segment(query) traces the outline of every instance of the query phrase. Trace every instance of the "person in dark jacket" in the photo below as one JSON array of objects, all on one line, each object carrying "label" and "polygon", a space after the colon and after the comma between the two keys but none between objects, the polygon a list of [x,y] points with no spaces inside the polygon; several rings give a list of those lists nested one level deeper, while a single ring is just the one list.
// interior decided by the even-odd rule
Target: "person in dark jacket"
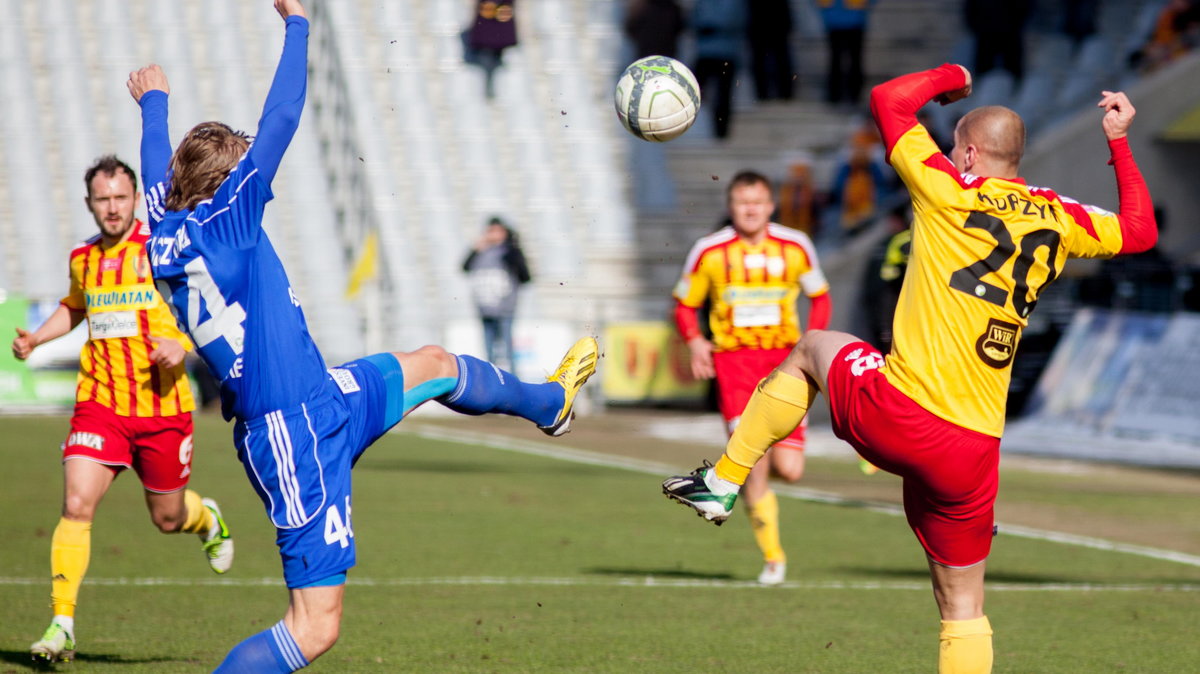
[{"label": "person in dark jacket", "polygon": [[676,58],[678,49],[678,37],[685,27],[683,11],[677,0],[631,0],[627,9],[623,27],[625,33],[633,43],[636,58],[659,55]]},{"label": "person in dark jacket", "polygon": [[492,217],[463,264],[463,269],[468,275],[473,297],[482,321],[487,357],[489,361],[511,370],[514,363],[512,327],[516,308],[518,287],[530,281],[531,276],[516,233],[498,217]]},{"label": "person in dark jacket", "polygon": [[793,28],[793,18],[789,0],[755,0],[749,3],[748,32],[756,99],[762,101],[775,99],[789,100],[793,97],[794,71],[790,40],[790,35]]},{"label": "person in dark jacket", "polygon": [[742,0],[705,0],[695,4],[692,10],[690,21],[695,34],[696,61],[693,70],[701,89],[702,99],[711,110],[714,117],[715,135],[719,140],[728,137],[733,110],[732,101],[735,76],[740,63],[745,41],[747,20],[745,7]]},{"label": "person in dark jacket", "polygon": [[504,50],[517,44],[514,8],[515,0],[479,0],[474,17],[465,34],[466,60],[483,68],[485,75],[485,95],[489,100],[494,98],[494,72],[503,63],[502,58]]}]

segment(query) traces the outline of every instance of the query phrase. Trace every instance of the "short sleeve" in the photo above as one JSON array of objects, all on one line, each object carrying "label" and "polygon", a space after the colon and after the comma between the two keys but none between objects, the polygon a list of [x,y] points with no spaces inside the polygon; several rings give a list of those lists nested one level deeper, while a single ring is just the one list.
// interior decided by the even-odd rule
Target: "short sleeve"
[{"label": "short sleeve", "polygon": [[70,280],[68,294],[60,300],[61,304],[73,311],[86,311],[86,300],[83,283],[83,273],[86,254],[73,254],[70,261],[69,268]]},{"label": "short sleeve", "polygon": [[1069,257],[1090,258],[1109,258],[1119,253],[1122,247],[1123,239],[1119,220],[1116,214],[1095,206],[1083,204],[1065,197],[1059,197],[1067,218],[1067,234],[1065,243]]},{"label": "short sleeve", "polygon": [[673,297],[683,305],[693,308],[699,308],[704,305],[711,287],[711,281],[703,268],[704,254],[704,246],[698,242],[693,248],[686,260],[682,274],[673,291]]}]

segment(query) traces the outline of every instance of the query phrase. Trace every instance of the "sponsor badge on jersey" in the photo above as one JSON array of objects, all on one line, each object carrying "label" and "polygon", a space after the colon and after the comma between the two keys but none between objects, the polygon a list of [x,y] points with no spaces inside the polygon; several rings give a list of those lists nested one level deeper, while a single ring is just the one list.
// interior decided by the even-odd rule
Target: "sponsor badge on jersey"
[{"label": "sponsor badge on jersey", "polygon": [[782,322],[782,307],[777,304],[738,304],[733,307],[732,323],[734,327],[779,326]]},{"label": "sponsor badge on jersey", "polygon": [[360,391],[361,389],[357,381],[353,375],[349,370],[341,368],[331,368],[327,370],[343,394],[347,394]]},{"label": "sponsor badge on jersey", "polygon": [[137,313],[133,311],[114,311],[91,314],[88,317],[91,339],[103,339],[133,337],[139,335],[139,327]]},{"label": "sponsor badge on jersey", "polygon": [[976,351],[981,360],[990,367],[1001,369],[1009,365],[1014,357],[1018,334],[1020,327],[1016,324],[992,318],[989,322],[984,334],[980,336],[976,343]]}]

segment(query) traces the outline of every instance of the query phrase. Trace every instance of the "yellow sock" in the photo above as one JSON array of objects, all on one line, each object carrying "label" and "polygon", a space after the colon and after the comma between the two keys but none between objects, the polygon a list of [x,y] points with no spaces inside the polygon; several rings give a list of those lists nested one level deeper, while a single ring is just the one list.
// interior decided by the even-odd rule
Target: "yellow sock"
[{"label": "yellow sock", "polygon": [[779,512],[777,496],[773,491],[768,490],[764,496],[756,504],[746,506],[749,512],[751,524],[757,544],[763,554],[765,562],[786,562],[786,556],[781,545],[779,533]]},{"label": "yellow sock", "polygon": [[76,521],[61,518],[52,535],[51,556],[52,586],[51,598],[54,615],[73,616],[80,587],[88,567],[90,556],[90,534],[92,523]]},{"label": "yellow sock", "polygon": [[992,631],[986,615],[976,619],[957,621],[942,621],[940,635],[939,674],[987,674],[991,672],[993,660]]},{"label": "yellow sock", "polygon": [[775,370],[759,384],[746,406],[728,442],[725,454],[720,458],[714,468],[717,476],[739,485],[743,484],[750,470],[772,445],[788,436],[803,420],[817,392],[806,377],[797,377]]},{"label": "yellow sock", "polygon": [[185,521],[180,531],[188,533],[194,533],[202,535],[207,533],[215,523],[213,513],[202,504],[202,497],[191,489],[185,490],[184,498],[186,513]]}]

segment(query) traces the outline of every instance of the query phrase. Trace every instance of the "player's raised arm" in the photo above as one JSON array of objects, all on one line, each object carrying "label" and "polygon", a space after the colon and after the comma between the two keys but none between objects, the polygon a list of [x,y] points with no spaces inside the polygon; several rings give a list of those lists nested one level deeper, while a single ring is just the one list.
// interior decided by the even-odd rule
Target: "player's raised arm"
[{"label": "player's raised arm", "polygon": [[285,38],[283,50],[259,123],[256,137],[249,151],[250,157],[261,176],[268,184],[272,182],[284,153],[298,126],[306,95],[308,22],[302,4],[297,0],[275,0],[274,5],[285,22]]},{"label": "player's raised arm", "polygon": [[971,93],[971,75],[963,65],[944,64],[937,68],[898,77],[873,88],[870,97],[870,107],[884,141],[888,160],[891,161],[892,150],[901,136],[918,123],[916,116],[917,111],[928,102],[936,100],[944,105],[964,98]]},{"label": "player's raised arm", "polygon": [[1136,253],[1148,250],[1156,244],[1158,235],[1151,197],[1146,183],[1134,159],[1126,137],[1136,112],[1125,93],[1102,91],[1102,98],[1097,105],[1106,111],[1102,119],[1102,127],[1109,144],[1111,155],[1110,164],[1114,167],[1118,187],[1119,211],[1117,216],[1122,235],[1121,253]]},{"label": "player's raised arm", "polygon": [[127,86],[133,98],[140,106],[142,113],[141,168],[143,181],[149,200],[152,187],[166,179],[171,153],[168,126],[168,105],[169,83],[160,66],[153,64],[130,73]]}]

